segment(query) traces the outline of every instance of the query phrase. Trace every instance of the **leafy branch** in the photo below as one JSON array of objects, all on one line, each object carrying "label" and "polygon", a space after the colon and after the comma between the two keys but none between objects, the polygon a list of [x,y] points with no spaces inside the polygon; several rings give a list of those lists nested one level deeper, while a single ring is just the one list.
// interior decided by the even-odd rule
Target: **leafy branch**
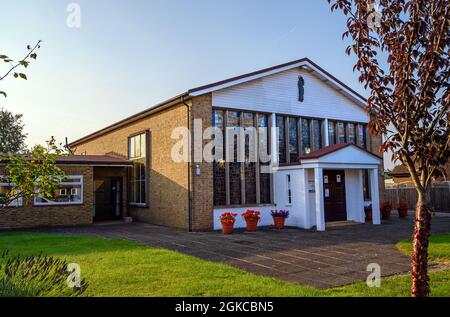
[{"label": "leafy branch", "polygon": [[[19,78],[27,80],[26,73],[15,71],[20,67],[28,68],[31,59],[37,60],[37,55],[36,51],[40,48],[41,40],[39,40],[33,47],[29,45],[27,47],[28,52],[26,56],[18,61],[14,61],[13,59],[8,56],[4,54],[0,54],[0,60],[3,60],[3,62],[10,64],[10,67],[6,73],[0,76],[0,81],[4,79],[12,73],[15,78]],[[7,94],[4,91],[0,91],[0,94],[7,98]]]}]

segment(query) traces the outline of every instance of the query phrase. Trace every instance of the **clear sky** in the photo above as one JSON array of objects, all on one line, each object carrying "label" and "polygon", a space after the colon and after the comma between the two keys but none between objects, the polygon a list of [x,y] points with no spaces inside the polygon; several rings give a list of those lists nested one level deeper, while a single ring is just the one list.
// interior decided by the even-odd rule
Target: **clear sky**
[{"label": "clear sky", "polygon": [[[2,15],[2,30],[0,34],[0,53],[19,59],[26,53],[26,45],[43,39],[42,47],[38,52],[38,60],[27,69],[28,81],[9,78],[0,87],[8,93],[8,99],[0,98],[0,106],[14,112],[23,113],[29,144],[41,143],[52,135],[62,142],[66,136],[71,141],[142,110],[193,87],[304,57],[308,57],[363,95],[367,95],[352,69],[356,59],[343,53],[347,44],[340,38],[345,28],[345,18],[340,12],[332,13],[326,0],[97,0],[18,0],[12,1],[0,0]],[[70,3],[79,4],[81,9],[81,28],[71,28],[65,23],[69,14],[66,10]]]}]

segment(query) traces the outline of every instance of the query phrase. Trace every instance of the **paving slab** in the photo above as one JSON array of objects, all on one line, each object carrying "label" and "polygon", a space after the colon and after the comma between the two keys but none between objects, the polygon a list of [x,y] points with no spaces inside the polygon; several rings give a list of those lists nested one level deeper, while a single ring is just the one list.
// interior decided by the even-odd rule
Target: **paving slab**
[{"label": "paving slab", "polygon": [[[278,230],[271,227],[260,228],[256,233],[247,233],[241,229],[237,230],[231,235],[224,235],[219,232],[208,232],[190,233],[179,230],[142,223],[118,224],[35,230],[40,232],[125,239],[142,243],[154,247],[169,249],[210,261],[224,263],[254,274],[270,276],[287,281],[322,288],[327,288],[365,281],[368,275],[367,266],[371,263],[380,264],[382,276],[401,274],[409,272],[409,257],[399,252],[395,246],[396,242],[412,237],[413,219],[411,215],[406,219],[400,219],[394,216],[388,221],[383,221],[381,225],[345,223],[334,225],[327,225],[327,231],[323,232],[293,228]],[[432,221],[432,234],[450,232],[450,217],[437,215]]]}]

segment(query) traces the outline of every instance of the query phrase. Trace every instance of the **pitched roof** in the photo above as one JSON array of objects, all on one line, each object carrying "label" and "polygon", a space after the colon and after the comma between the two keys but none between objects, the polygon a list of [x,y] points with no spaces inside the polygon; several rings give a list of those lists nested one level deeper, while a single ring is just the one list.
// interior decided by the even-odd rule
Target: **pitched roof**
[{"label": "pitched roof", "polygon": [[313,70],[319,71],[329,79],[333,81],[346,90],[360,99],[365,103],[367,103],[367,99],[331,74],[318,65],[308,58],[303,58],[297,60],[263,69],[234,77],[206,85],[194,88],[188,90],[188,94],[192,95],[202,91],[222,86],[226,84],[242,80],[248,79],[252,80],[254,76],[263,75],[270,72],[280,70],[288,69],[292,67],[295,67],[299,64],[303,64],[312,66]]},{"label": "pitched roof", "polygon": [[396,165],[392,171],[388,173],[388,175],[393,176],[401,177],[402,176],[406,177],[410,176],[410,174],[407,167],[403,165],[398,165],[397,167]]},{"label": "pitched roof", "polygon": [[359,105],[365,108],[367,103],[367,99],[348,86],[315,63],[307,58],[303,58],[297,60],[256,71],[206,85],[190,89],[185,92],[138,113],[117,122],[97,131],[75,141],[68,143],[71,147],[119,128],[125,125],[146,117],[152,114],[183,102],[193,97],[213,91],[222,89],[226,87],[239,84],[243,82],[249,81],[278,72],[298,67],[304,67],[314,72],[323,80],[332,84],[335,88],[353,99]]},{"label": "pitched roof", "polygon": [[132,165],[132,162],[126,159],[118,157],[106,155],[72,155],[68,156],[57,158],[56,164],[80,164],[85,165],[83,164],[90,165]]},{"label": "pitched roof", "polygon": [[301,156],[298,158],[301,160],[313,159],[317,159],[347,147],[352,146],[357,148],[379,159],[380,159],[380,157],[364,148],[352,143],[344,143],[340,144],[336,144],[328,146]]}]

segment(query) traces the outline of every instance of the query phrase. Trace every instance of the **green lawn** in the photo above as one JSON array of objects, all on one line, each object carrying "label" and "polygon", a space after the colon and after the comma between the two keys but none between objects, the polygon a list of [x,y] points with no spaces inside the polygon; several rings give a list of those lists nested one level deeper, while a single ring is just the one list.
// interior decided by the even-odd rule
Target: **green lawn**
[{"label": "green lawn", "polygon": [[[430,244],[428,252],[429,254],[429,258],[431,261],[442,262],[446,262],[446,263],[450,262],[450,233],[443,234],[432,236],[430,238]],[[398,248],[407,254],[410,254],[412,251],[412,245],[411,241],[402,241],[397,244]]]},{"label": "green lawn", "polygon": [[[1,233],[0,238],[0,251],[7,248],[12,255],[18,254],[25,255],[42,253],[63,258],[70,262],[80,263],[82,276],[90,283],[86,295],[91,296],[264,296],[409,296],[410,278],[406,276],[394,277],[383,279],[381,288],[368,288],[364,282],[334,289],[321,290],[306,286],[291,284],[271,278],[250,274],[226,265],[204,261],[197,258],[168,250],[153,248],[124,240],[83,237],[70,237],[54,235],[23,233]],[[450,296],[450,270],[431,273],[433,296]]]}]

